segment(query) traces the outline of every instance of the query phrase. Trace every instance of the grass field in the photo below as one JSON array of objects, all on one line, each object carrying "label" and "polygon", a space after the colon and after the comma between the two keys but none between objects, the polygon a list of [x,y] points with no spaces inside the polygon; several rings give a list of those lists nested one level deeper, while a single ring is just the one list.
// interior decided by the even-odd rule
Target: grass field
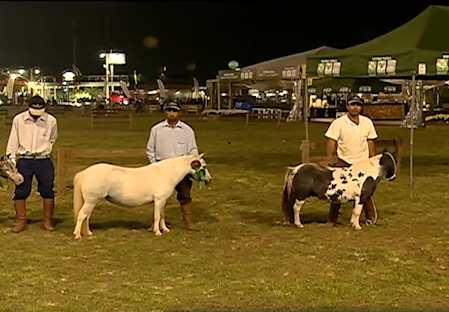
[{"label": "grass field", "polygon": [[[169,201],[166,211],[171,232],[158,237],[147,231],[152,221],[152,205],[128,209],[115,206],[105,201],[95,208],[91,221],[94,236],[90,239],[74,241],[71,189],[66,197],[58,197],[55,218],[56,232],[50,233],[43,230],[41,200],[34,192],[28,202],[29,226],[22,234],[13,234],[10,230],[14,223],[12,199],[14,188],[11,184],[0,190],[0,198],[3,204],[0,209],[0,311],[97,311],[262,310],[445,310],[449,305],[449,218],[447,185],[449,174],[449,132],[438,130],[416,130],[415,161],[415,197],[410,202],[408,176],[408,129],[377,127],[380,138],[402,137],[405,145],[402,173],[395,181],[381,183],[375,196],[380,218],[378,227],[365,227],[360,231],[353,231],[348,224],[352,206],[344,204],[339,227],[324,228],[329,204],[314,199],[304,206],[302,215],[303,229],[283,226],[280,206],[285,166],[299,163],[300,155],[299,145],[304,136],[303,125],[299,123],[284,123],[279,127],[273,122],[251,122],[248,129],[243,121],[204,122],[190,116],[187,121],[195,128],[200,152],[205,152],[213,181],[208,190],[193,189],[194,205],[198,231],[192,232],[183,230],[181,212],[174,196]],[[106,126],[94,131],[89,131],[89,119],[71,116],[59,120],[59,138],[54,151],[59,147],[118,149],[123,148],[145,148],[151,125],[162,119],[162,115],[138,118],[134,131]],[[322,142],[326,125],[312,123],[310,130],[311,141]],[[6,146],[7,132],[0,135],[2,146]]]}]

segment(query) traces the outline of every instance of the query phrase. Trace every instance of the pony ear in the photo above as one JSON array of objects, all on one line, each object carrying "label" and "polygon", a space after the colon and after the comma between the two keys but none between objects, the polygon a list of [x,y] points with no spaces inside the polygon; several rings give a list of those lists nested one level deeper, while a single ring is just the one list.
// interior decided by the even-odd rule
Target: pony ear
[{"label": "pony ear", "polygon": [[201,153],[199,156],[199,158],[203,158],[205,154],[206,153]]}]

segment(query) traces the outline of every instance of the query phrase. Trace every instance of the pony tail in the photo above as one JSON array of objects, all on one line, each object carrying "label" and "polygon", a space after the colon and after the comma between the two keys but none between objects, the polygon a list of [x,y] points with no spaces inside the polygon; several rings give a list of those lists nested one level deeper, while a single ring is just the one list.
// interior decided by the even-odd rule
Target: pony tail
[{"label": "pony tail", "polygon": [[294,217],[293,208],[295,200],[295,198],[292,193],[293,184],[293,180],[296,174],[294,168],[290,167],[289,167],[284,180],[284,189],[282,201],[282,209],[284,217],[284,221],[289,221],[287,222],[293,223],[294,221]]}]

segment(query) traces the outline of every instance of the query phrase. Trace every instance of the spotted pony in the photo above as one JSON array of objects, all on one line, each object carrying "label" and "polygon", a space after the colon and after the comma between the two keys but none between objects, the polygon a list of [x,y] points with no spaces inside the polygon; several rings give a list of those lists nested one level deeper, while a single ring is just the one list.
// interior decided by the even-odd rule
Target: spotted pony
[{"label": "spotted pony", "polygon": [[385,150],[382,154],[377,155],[366,160],[355,163],[351,167],[343,168],[323,167],[314,163],[306,163],[293,167],[289,167],[285,176],[285,181],[282,205],[284,217],[284,223],[294,223],[299,229],[303,227],[300,220],[300,215],[301,209],[308,197],[315,197],[335,203],[344,203],[352,201],[355,202],[350,222],[355,229],[360,230],[359,218],[365,201],[373,195],[379,182],[383,179],[394,180],[396,176],[397,166],[396,160],[394,155]]}]

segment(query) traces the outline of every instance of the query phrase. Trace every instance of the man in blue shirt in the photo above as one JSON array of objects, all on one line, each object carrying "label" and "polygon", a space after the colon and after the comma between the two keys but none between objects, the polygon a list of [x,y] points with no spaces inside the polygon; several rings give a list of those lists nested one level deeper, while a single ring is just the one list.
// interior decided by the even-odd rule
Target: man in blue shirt
[{"label": "man in blue shirt", "polygon": [[[194,130],[188,125],[180,120],[181,112],[180,106],[176,102],[171,102],[165,105],[164,109],[166,113],[166,119],[152,127],[146,151],[147,156],[151,163],[174,157],[185,155],[197,155],[198,153]],[[192,211],[193,211],[190,194],[192,183],[190,175],[188,175],[176,186],[177,198],[181,205],[181,209],[183,216],[185,227],[190,230],[194,229],[194,224],[192,218]]]}]

